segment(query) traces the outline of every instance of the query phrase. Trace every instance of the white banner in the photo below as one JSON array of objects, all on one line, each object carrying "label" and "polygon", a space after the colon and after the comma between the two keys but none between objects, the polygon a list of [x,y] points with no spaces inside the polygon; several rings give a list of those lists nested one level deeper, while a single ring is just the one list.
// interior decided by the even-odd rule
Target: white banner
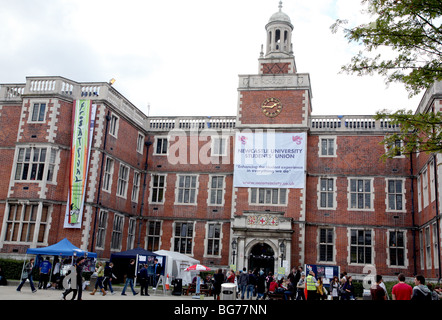
[{"label": "white banner", "polygon": [[305,172],[306,146],[306,133],[279,133],[273,132],[243,133],[239,132],[236,134],[235,147],[234,174],[234,187],[267,188],[304,188]]}]

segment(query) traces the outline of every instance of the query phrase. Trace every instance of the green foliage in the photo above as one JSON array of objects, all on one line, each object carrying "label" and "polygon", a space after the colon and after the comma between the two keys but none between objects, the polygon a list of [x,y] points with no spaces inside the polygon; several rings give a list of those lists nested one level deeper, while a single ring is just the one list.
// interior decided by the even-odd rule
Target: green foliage
[{"label": "green foliage", "polygon": [[[342,71],[352,74],[363,75],[369,75],[377,73],[385,77],[387,83],[396,82],[402,82],[412,97],[436,81],[442,80],[442,30],[441,26],[442,0],[362,0],[362,5],[366,5],[366,13],[372,17],[372,22],[348,29],[344,28],[345,37],[351,42],[364,46],[363,50],[353,57],[350,63],[342,67]],[[335,32],[349,22],[345,20],[337,20],[330,28]],[[385,54],[395,53],[394,58],[384,58]],[[388,52],[377,53],[378,49],[389,48]]]},{"label": "green foliage", "polygon": [[[418,113],[414,114],[410,111],[400,110],[394,113],[389,113],[385,111],[378,112],[374,118],[378,120],[382,119],[389,120],[391,124],[399,127],[401,131],[386,136],[382,142],[388,147],[387,152],[383,155],[383,159],[392,158],[400,154],[409,154],[415,152],[424,152],[429,153],[442,151],[442,112],[435,113],[431,112],[425,113]],[[397,143],[399,141],[402,143]]]},{"label": "green foliage", "polygon": [[0,267],[2,270],[7,280],[19,280],[21,276],[23,265],[23,261],[10,259],[0,259]]}]

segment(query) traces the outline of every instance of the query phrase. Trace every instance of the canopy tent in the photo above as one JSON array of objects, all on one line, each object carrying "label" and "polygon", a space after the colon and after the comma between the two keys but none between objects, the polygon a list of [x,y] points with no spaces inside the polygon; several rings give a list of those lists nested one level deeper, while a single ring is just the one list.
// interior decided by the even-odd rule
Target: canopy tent
[{"label": "canopy tent", "polygon": [[159,250],[154,252],[155,254],[165,256],[167,257],[167,261],[166,266],[162,266],[165,268],[165,274],[167,274],[172,278],[181,278],[184,286],[192,282],[191,274],[188,272],[184,272],[184,269],[192,265],[200,263],[200,261],[183,254],[173,251]]},{"label": "canopy tent", "polygon": [[63,256],[86,256],[92,258],[98,258],[96,253],[89,252],[82,250],[75,246],[66,238],[65,238],[56,244],[41,248],[27,248],[26,254],[44,255]]},{"label": "canopy tent", "polygon": [[139,247],[138,248],[121,252],[111,254],[111,256],[110,260],[121,258],[134,259],[136,259],[137,255],[153,256],[157,255],[156,254],[152,252]]},{"label": "canopy tent", "polygon": [[136,260],[138,255],[150,257],[154,257],[158,255],[157,254],[139,247],[137,248],[121,252],[111,254],[110,261],[114,264],[113,273],[117,276],[117,281],[114,283],[120,282],[124,282],[124,275],[127,274],[130,259]]}]

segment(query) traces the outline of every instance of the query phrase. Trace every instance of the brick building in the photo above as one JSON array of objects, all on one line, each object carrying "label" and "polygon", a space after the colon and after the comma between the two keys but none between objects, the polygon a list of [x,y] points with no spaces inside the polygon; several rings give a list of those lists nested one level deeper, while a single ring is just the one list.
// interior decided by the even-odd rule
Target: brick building
[{"label": "brick building", "polygon": [[[258,74],[239,75],[237,116],[226,117],[147,117],[108,83],[80,83],[60,77],[28,77],[25,84],[4,84],[0,86],[0,175],[0,256],[22,256],[27,248],[51,245],[66,237],[78,247],[96,252],[100,258],[107,259],[113,253],[140,246],[152,251],[160,249],[179,251],[213,267],[235,265],[237,269],[258,267],[275,272],[281,265],[287,268],[304,264],[337,265],[351,274],[364,274],[366,266],[374,266],[378,273],[385,275],[421,273],[430,278],[440,278],[440,263],[441,155],[415,154],[408,156],[400,155],[383,163],[380,159],[386,148],[380,143],[385,135],[398,130],[386,121],[375,121],[372,116],[321,116],[313,114],[312,93],[309,74],[298,73],[291,43],[293,27],[288,16],[279,9],[266,24],[267,39],[258,61]],[[241,133],[274,135],[283,134],[305,136],[307,140],[299,158],[305,164],[299,180],[302,186],[282,188],[237,186],[235,179],[239,174],[235,154]],[[90,100],[97,108],[88,170],[83,214],[79,227],[73,228],[65,223],[68,190],[74,102],[78,100]],[[416,112],[436,112],[442,109],[442,83],[437,83],[427,90]]]}]

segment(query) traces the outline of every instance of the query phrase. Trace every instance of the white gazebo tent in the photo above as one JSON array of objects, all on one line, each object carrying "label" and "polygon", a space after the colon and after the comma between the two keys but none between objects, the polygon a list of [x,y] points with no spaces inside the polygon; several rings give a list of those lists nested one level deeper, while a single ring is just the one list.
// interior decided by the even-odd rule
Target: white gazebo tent
[{"label": "white gazebo tent", "polygon": [[165,276],[169,275],[170,279],[181,278],[184,286],[192,282],[191,273],[183,271],[188,267],[199,263],[200,261],[183,254],[173,251],[159,250],[154,252],[155,254],[165,256],[167,257],[165,266],[163,266],[165,272]]}]

